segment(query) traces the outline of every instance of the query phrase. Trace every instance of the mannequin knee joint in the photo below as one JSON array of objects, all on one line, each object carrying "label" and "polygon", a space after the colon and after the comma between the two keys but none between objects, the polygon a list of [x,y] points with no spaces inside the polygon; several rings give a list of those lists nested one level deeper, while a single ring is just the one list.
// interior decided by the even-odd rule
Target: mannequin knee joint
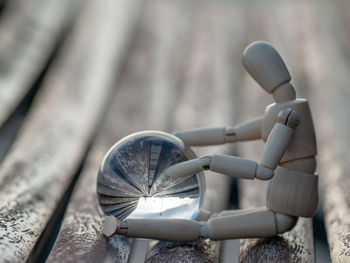
[{"label": "mannequin knee joint", "polygon": [[281,234],[286,232],[292,229],[296,224],[298,220],[298,217],[288,215],[277,213],[275,214],[276,224],[277,234]]}]

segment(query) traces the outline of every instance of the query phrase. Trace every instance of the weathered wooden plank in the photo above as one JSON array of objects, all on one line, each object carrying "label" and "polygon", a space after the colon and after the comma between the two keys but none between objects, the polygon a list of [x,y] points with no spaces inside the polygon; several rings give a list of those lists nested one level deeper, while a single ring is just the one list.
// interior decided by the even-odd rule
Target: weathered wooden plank
[{"label": "weathered wooden plank", "polygon": [[[313,110],[314,117],[317,130],[319,151],[318,157],[319,169],[323,199],[322,205],[325,216],[326,227],[332,262],[350,262],[350,194],[349,190],[350,182],[348,170],[350,141],[348,136],[350,129],[348,118],[350,93],[349,88],[349,43],[349,36],[346,26],[339,19],[339,15],[334,4],[322,0],[322,5],[315,1],[311,3],[299,3],[295,8],[303,26],[297,29],[304,38],[303,43],[299,48],[299,57],[304,58],[298,65],[304,74],[302,80],[304,84],[310,87],[308,91]],[[349,7],[347,3],[342,2],[341,8]],[[308,35],[307,32],[315,32]],[[324,17],[329,18],[324,21]]]},{"label": "weathered wooden plank", "polygon": [[41,73],[48,62],[51,55],[68,28],[72,23],[81,4],[82,0],[65,0],[61,1],[49,0],[16,0],[12,1],[8,1],[2,13],[0,24],[0,87],[0,127],[18,105],[27,93]]},{"label": "weathered wooden plank", "polygon": [[135,5],[139,1],[121,1],[107,0],[102,3],[94,1],[85,2],[85,6],[59,57],[45,79],[26,122],[19,135],[18,139],[3,164],[0,173],[0,222],[0,257],[2,262],[20,262],[25,261],[71,180],[78,167],[96,129],[107,102],[113,90],[112,80],[119,71],[120,64],[130,31],[130,27],[135,19]]},{"label": "weathered wooden plank", "polygon": [[[184,75],[182,81],[182,87],[183,91],[175,110],[175,116],[174,129],[180,131],[203,127],[231,126],[237,118],[239,108],[236,93],[240,83],[241,59],[241,52],[243,48],[243,41],[240,36],[243,35],[243,24],[239,6],[229,3],[220,2],[216,3],[208,2],[197,7],[193,25],[191,44],[188,50],[184,68]],[[218,212],[227,209],[229,189],[225,188],[230,182],[230,177],[208,171],[206,175],[207,190],[204,208],[214,212]],[[194,147],[195,152],[199,155],[219,153],[225,153],[229,154],[234,152],[231,144],[212,147]],[[222,189],[221,196],[217,196],[217,189]]]},{"label": "weathered wooden plank", "polygon": [[[129,250],[128,242],[118,237],[113,237],[107,242],[101,234],[102,215],[98,207],[95,196],[95,184],[97,169],[107,149],[118,139],[134,131],[148,129],[160,129],[168,131],[206,125],[223,125],[232,122],[234,106],[229,103],[233,96],[231,88],[236,78],[232,72],[228,56],[232,56],[231,46],[238,46],[239,39],[232,38],[230,34],[224,35],[220,32],[235,32],[236,24],[227,22],[231,16],[224,6],[213,11],[211,6],[201,7],[194,16],[193,8],[197,6],[185,1],[150,1],[147,5],[143,14],[139,31],[120,84],[119,84],[112,107],[99,137],[90,154],[88,161],[66,213],[59,236],[48,261],[74,261],[117,260],[125,263]],[[218,243],[205,243],[181,244],[159,243],[148,256],[148,262],[217,262],[219,257]],[[207,193],[206,208],[216,211],[226,208],[227,204],[228,184],[216,177],[216,183],[208,184]],[[207,154],[217,149],[207,149]],[[220,187],[220,195],[215,194]],[[222,19],[221,14],[225,14],[226,18]],[[208,30],[207,24],[213,26]],[[215,37],[216,41],[209,41]],[[192,24],[194,18],[196,24]],[[233,57],[237,57],[236,51]]]},{"label": "weathered wooden plank", "polygon": [[108,261],[127,262],[130,248],[127,239],[116,236],[109,239],[103,236],[101,231],[103,219],[103,215],[97,203],[96,196],[96,181],[97,171],[103,157],[109,148],[119,139],[133,132],[150,129],[157,130],[168,130],[173,121],[173,114],[168,106],[176,102],[177,84],[181,70],[184,47],[189,34],[188,29],[191,18],[192,3],[185,3],[185,1],[149,1],[145,6],[128,59],[106,120],[96,142],[93,146],[66,212],[58,238],[47,262],[85,262]]},{"label": "weathered wooden plank", "polygon": [[[184,75],[181,83],[183,91],[175,111],[174,130],[186,130],[200,127],[217,126],[227,126],[232,125],[237,116],[238,105],[235,92],[239,86],[240,56],[243,49],[243,42],[241,36],[243,32],[243,21],[239,6],[231,2],[218,2],[213,3],[207,2],[199,4],[194,15],[193,27],[191,33],[191,40],[184,63]],[[148,256],[147,262],[219,262],[221,242],[207,240],[203,242],[180,244],[160,242]],[[206,172],[206,192],[203,207],[209,211],[218,212],[228,208],[228,197],[230,190],[231,180],[226,176],[211,172]],[[198,156],[207,154],[222,153],[234,154],[234,149],[228,145],[215,147],[193,148]]]},{"label": "weathered wooden plank", "polygon": [[[300,218],[297,225],[293,230],[278,237],[266,239],[250,239],[241,241],[241,262],[255,262],[259,261],[274,262],[314,262],[314,257],[313,236],[311,219]],[[285,59],[293,77],[293,82],[298,90],[298,94],[303,93],[302,87],[298,87],[298,80],[302,72],[295,70],[292,63],[294,55],[293,53],[292,39],[299,37],[290,33],[289,28],[291,23],[289,12],[291,12],[291,4],[284,2],[283,3],[271,1],[263,4],[247,8],[247,12],[254,12],[255,16],[253,21],[250,21],[251,28],[248,29],[248,43],[253,40],[260,39],[266,40],[272,43],[280,52]],[[269,104],[273,102],[272,97],[266,93],[246,74],[246,82],[242,87],[243,100],[242,119],[247,120],[263,115],[265,107]],[[242,208],[246,208],[257,207],[266,205],[265,201],[267,182],[249,181],[241,181],[240,188],[240,204]],[[244,157],[258,161],[260,160],[263,146],[263,142],[250,142],[242,145],[241,152]],[[293,20],[294,25],[298,23],[298,20]],[[275,16],[270,16],[272,11]]]}]

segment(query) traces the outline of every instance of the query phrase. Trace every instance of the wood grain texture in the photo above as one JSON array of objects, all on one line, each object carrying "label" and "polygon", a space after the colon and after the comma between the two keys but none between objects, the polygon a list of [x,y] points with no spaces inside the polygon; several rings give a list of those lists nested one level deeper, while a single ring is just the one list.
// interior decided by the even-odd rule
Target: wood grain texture
[{"label": "wood grain texture", "polygon": [[[326,201],[324,205],[333,260],[337,262],[346,262],[349,258],[349,185],[346,170],[348,144],[347,109],[348,62],[342,54],[348,54],[347,39],[338,30],[343,28],[335,18],[333,6],[328,3],[329,10],[314,3],[268,1],[263,4],[234,2],[184,1],[148,0],[125,67],[105,123],[90,153],[65,216],[59,236],[48,261],[53,262],[126,262],[130,249],[128,240],[117,236],[107,240],[101,234],[102,214],[97,204],[95,193],[97,169],[105,153],[114,142],[126,135],[139,130],[157,129],[169,132],[207,126],[228,126],[260,116],[272,99],[246,75],[242,75],[241,56],[244,45],[259,39],[270,41],[281,53],[290,71],[299,96],[312,97],[311,105],[319,132],[321,173]],[[47,78],[19,138],[0,170],[0,260],[5,261],[22,261],[26,259],[80,162],[103,111],[111,97],[114,81],[120,71],[122,51],[139,7],[139,1],[105,1],[106,5],[91,0],[82,14],[78,24],[60,58]],[[241,262],[314,262],[312,223],[310,219],[300,219],[293,231],[274,238],[242,241]],[[205,241],[190,243],[158,243],[147,256],[147,262],[219,262],[220,242]],[[230,182],[227,177],[207,172],[207,192],[204,207],[214,212],[226,209]],[[241,182],[241,207],[265,206],[266,182]],[[242,144],[241,152],[244,157],[260,161],[263,142]],[[229,153],[236,154],[234,147],[220,147],[195,149],[197,154]],[[38,73],[30,71],[26,78],[15,80],[22,85],[33,80]],[[25,92],[15,94],[12,105],[16,105]],[[323,21],[321,14],[332,17],[334,21]],[[5,106],[11,112],[13,106]],[[332,41],[326,36],[334,36]]]},{"label": "wood grain texture", "polygon": [[[240,56],[244,46],[239,37],[242,32],[240,20],[240,7],[229,3],[206,3],[197,5],[194,18],[189,46],[184,64],[184,75],[181,83],[183,91],[179,98],[179,102],[175,110],[175,119],[173,129],[179,131],[202,127],[228,126],[232,125],[237,117],[237,104],[235,92],[239,84],[240,62]],[[207,241],[189,244],[178,244],[162,242],[157,245],[148,256],[148,262],[219,262],[220,242]],[[230,183],[230,179],[226,176],[211,172],[206,172],[206,193],[203,207],[211,211],[216,212],[227,209]],[[193,148],[198,156],[207,154],[222,153],[235,153],[231,146],[219,146],[215,147]]]},{"label": "wood grain texture", "polygon": [[[350,256],[350,179],[348,170],[350,141],[349,140],[349,123],[348,118],[350,93],[349,92],[349,58],[350,51],[348,46],[350,40],[348,31],[342,19],[348,22],[348,17],[344,16],[348,12],[349,4],[342,1],[336,1],[330,4],[325,1],[320,6],[313,1],[312,4],[300,3],[294,6],[294,17],[302,18],[300,22],[302,27],[293,29],[304,38],[302,45],[298,46],[300,60],[298,65],[304,73],[302,80],[303,84],[309,87],[308,91],[313,110],[315,122],[317,130],[319,151],[318,159],[323,201],[322,206],[325,217],[325,221],[332,262],[350,262]],[[325,16],[329,17],[326,21],[322,20]],[[315,34],[306,34],[311,31]]]},{"label": "wood grain texture", "polygon": [[[314,254],[312,224],[310,219],[300,218],[296,226],[293,230],[278,237],[266,239],[255,239],[241,240],[241,262],[314,262]],[[246,16],[249,21],[247,32],[249,32],[246,39],[248,45],[252,40],[261,39],[270,42],[280,53],[292,75],[292,84],[296,83],[297,93],[300,94],[301,87],[297,85],[299,77],[301,73],[294,68],[291,62],[293,57],[291,40],[294,36],[289,32],[289,13],[291,7],[289,3],[284,3],[269,2],[263,4],[247,5],[246,11],[248,14],[253,12],[257,15],[252,19],[249,15]],[[246,74],[245,82],[242,86],[242,120],[247,120],[255,118],[263,113],[266,106],[272,102],[272,97],[265,92]],[[240,188],[240,207],[247,208],[265,206],[266,191],[267,183],[258,181],[250,182],[241,181]],[[262,153],[263,143],[261,142],[251,142],[240,145],[240,153],[247,158],[259,161]],[[275,15],[272,17],[269,15],[272,11]],[[298,23],[298,20],[294,20],[293,23]]]},{"label": "wood grain texture", "polygon": [[[155,1],[146,2],[145,9],[121,80],[105,123],[98,139],[92,149],[88,162],[77,185],[63,223],[59,236],[48,261],[95,261],[98,257],[100,261],[116,260],[124,263],[127,259],[129,246],[127,241],[117,237],[107,240],[101,234],[102,215],[97,205],[95,194],[95,184],[97,169],[105,153],[115,141],[132,132],[149,129],[158,129],[168,131],[189,129],[197,126],[220,125],[231,123],[234,118],[231,101],[233,96],[232,85],[237,85],[228,56],[232,55],[239,61],[238,53],[231,54],[231,44],[237,46],[239,41],[215,31],[216,27],[225,32],[239,26],[228,23],[229,13],[223,6],[218,10],[215,6],[201,6],[196,12],[197,4],[185,1]],[[219,262],[219,242],[173,243],[159,242],[148,255],[147,262]],[[226,208],[229,184],[226,177],[218,177],[212,173],[207,188],[207,196],[205,200],[205,208],[216,211]],[[199,153],[212,153],[220,149],[210,148]],[[83,231],[72,231],[76,228],[82,229],[77,224],[84,226]],[[220,18],[220,14],[227,14],[225,19]],[[211,42],[212,37],[217,40]],[[220,195],[216,194],[220,188]]]},{"label": "wood grain texture", "polygon": [[82,0],[75,0],[71,1],[67,0],[60,1],[50,0],[16,0],[12,1],[8,1],[3,11],[0,21],[0,87],[0,127],[4,122],[15,109],[39,76],[43,70],[56,46],[64,34],[71,25],[81,4]]},{"label": "wood grain texture", "polygon": [[[177,91],[176,86],[181,69],[181,62],[183,58],[184,42],[188,36],[189,17],[190,11],[185,9],[184,1],[171,3],[162,1],[149,1],[142,13],[129,53],[123,72],[106,119],[96,141],[92,148],[65,215],[59,235],[47,262],[110,262],[108,261],[127,262],[130,250],[129,241],[117,235],[108,239],[102,235],[103,214],[96,200],[96,181],[98,168],[106,152],[116,141],[133,132],[150,129],[157,130],[168,130],[173,121],[173,115],[168,106],[175,102],[174,97]],[[182,21],[177,19],[178,12],[184,12]],[[82,227],[82,231],[75,231]],[[78,222],[75,218],[80,218]]]},{"label": "wood grain texture", "polygon": [[20,133],[16,142],[10,153],[5,160],[0,171],[0,219],[1,223],[0,232],[0,257],[2,262],[20,262],[25,261],[77,169],[92,137],[113,89],[112,81],[118,70],[128,36],[133,12],[126,12],[133,10],[132,2],[128,0],[125,9],[116,15],[115,10],[121,10],[122,1],[105,1],[103,5],[94,1],[89,1],[85,6],[59,57],[50,70],[36,99],[26,122]]}]

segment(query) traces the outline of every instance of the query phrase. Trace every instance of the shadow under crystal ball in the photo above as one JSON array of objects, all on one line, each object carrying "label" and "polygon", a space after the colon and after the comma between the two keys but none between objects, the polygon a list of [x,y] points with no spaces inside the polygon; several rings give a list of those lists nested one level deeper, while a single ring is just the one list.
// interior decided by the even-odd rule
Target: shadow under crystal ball
[{"label": "shadow under crystal ball", "polygon": [[97,194],[99,203],[104,213],[108,215],[112,215],[121,220],[128,218],[177,218],[194,219],[197,215],[203,199],[205,185],[204,180],[204,173],[199,173],[180,178],[167,176],[162,172],[170,166],[183,161],[196,158],[195,154],[178,138],[174,136],[163,132],[153,131],[146,131],[129,135],[116,143],[108,152],[104,158],[99,171],[97,181]]}]

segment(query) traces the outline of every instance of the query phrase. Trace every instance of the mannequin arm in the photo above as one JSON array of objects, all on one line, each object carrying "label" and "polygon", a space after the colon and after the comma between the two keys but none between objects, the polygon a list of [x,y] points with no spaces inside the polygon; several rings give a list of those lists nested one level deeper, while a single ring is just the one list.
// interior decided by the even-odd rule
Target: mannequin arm
[{"label": "mannequin arm", "polygon": [[274,126],[265,145],[263,155],[260,164],[258,164],[254,161],[248,160],[234,156],[222,155],[203,156],[198,159],[189,160],[175,165],[168,168],[165,172],[168,176],[176,177],[187,176],[205,170],[209,170],[237,178],[269,180],[273,177],[274,171],[282,158],[293,136],[293,130],[297,125],[299,120],[298,115],[294,110],[288,109],[283,109],[278,116],[278,122]]},{"label": "mannequin arm", "polygon": [[198,146],[215,145],[241,141],[255,140],[261,138],[261,130],[263,117],[254,120],[234,127],[227,128],[223,127],[213,128],[203,128],[186,131],[182,132],[177,132],[173,134],[183,140],[186,145],[193,146]]},{"label": "mannequin arm", "polygon": [[224,155],[213,155],[211,156],[203,156],[198,159],[193,159],[188,161],[182,162],[172,166],[165,170],[166,175],[172,177],[179,177],[188,176],[199,172],[203,170],[209,170],[230,176],[235,178],[252,179],[257,178],[263,180],[270,180],[273,176],[273,172],[272,170],[258,164],[254,161],[249,160],[234,156]]},{"label": "mannequin arm", "polygon": [[293,131],[297,126],[299,122],[299,116],[297,112],[291,109],[285,109],[280,111],[278,115],[278,122],[274,126],[266,142],[260,164],[262,166],[272,170],[275,170],[282,158],[285,153],[290,142],[293,136]]}]

